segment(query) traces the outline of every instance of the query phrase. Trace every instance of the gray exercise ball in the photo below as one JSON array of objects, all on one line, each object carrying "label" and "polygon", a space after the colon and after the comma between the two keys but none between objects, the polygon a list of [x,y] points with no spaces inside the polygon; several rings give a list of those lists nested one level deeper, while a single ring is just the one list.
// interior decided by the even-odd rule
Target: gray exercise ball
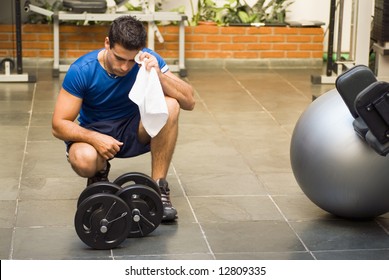
[{"label": "gray exercise ball", "polygon": [[295,177],[302,190],[310,200],[325,211],[344,218],[363,219],[376,217],[389,211],[389,156],[385,157],[379,155],[364,142],[355,132],[352,124],[353,118],[338,92],[334,89],[319,97],[310,104],[300,117],[294,129],[291,141],[290,152],[291,165]]}]

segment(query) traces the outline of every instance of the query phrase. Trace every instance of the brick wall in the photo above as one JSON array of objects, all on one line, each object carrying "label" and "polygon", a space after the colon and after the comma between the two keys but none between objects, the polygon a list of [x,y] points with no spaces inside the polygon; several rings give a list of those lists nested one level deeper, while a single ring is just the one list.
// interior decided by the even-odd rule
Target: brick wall
[{"label": "brick wall", "polygon": [[[323,55],[323,40],[324,36],[322,28],[266,27],[228,27],[206,26],[198,26],[194,27],[186,27],[185,59],[287,59],[291,58],[300,59],[321,59]],[[103,47],[103,42],[108,26],[88,26],[60,25],[60,58],[75,58],[91,50]],[[26,24],[22,26],[23,50],[23,57],[42,58],[53,58],[53,34],[51,25],[38,25]],[[162,44],[155,40],[155,50],[168,59],[178,58],[178,26],[159,26],[165,40]],[[15,44],[13,31],[15,27],[8,25],[0,25],[0,58],[15,56]]]}]

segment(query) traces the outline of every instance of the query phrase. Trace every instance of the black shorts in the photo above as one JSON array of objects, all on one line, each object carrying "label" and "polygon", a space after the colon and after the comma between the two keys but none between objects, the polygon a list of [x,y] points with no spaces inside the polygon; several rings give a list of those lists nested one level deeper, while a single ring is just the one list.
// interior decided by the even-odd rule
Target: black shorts
[{"label": "black shorts", "polygon": [[[124,144],[120,147],[120,151],[114,156],[119,158],[123,158],[134,157],[146,153],[150,151],[150,144],[143,144],[139,142],[138,137],[138,130],[140,119],[140,115],[138,114],[133,117],[124,119],[103,121],[94,123],[87,125],[83,125],[84,128],[102,133],[103,134],[109,135],[121,142]],[[66,152],[68,152],[70,147],[74,142],[69,141],[64,141],[67,146]]]}]

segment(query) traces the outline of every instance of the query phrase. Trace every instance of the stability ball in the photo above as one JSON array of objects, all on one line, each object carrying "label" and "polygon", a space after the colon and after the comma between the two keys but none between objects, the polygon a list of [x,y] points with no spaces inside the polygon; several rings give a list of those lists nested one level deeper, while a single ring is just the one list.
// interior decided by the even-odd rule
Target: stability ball
[{"label": "stability ball", "polygon": [[355,133],[352,123],[354,119],[337,91],[333,89],[319,97],[310,104],[300,117],[294,129],[291,141],[290,152],[291,165],[295,177],[302,190],[310,200],[325,211],[344,218],[359,219],[373,218],[389,211],[389,156],[385,157],[379,155],[372,149]]}]

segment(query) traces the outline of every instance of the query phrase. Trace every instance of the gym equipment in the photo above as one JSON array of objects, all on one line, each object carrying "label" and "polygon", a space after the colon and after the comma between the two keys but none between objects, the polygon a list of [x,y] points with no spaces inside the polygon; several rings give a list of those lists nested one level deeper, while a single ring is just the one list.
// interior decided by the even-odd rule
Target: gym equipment
[{"label": "gym equipment", "polygon": [[366,66],[358,65],[340,75],[336,81],[337,88],[326,93],[312,102],[301,116],[297,123],[292,136],[290,152],[292,169],[298,183],[309,199],[324,210],[341,217],[358,219],[373,218],[389,211],[389,157],[385,156],[389,153],[389,83],[378,81],[371,70]]},{"label": "gym equipment", "polygon": [[355,101],[359,93],[371,84],[377,81],[377,80],[374,74],[367,66],[362,65],[358,65],[343,73],[336,79],[335,84],[338,91],[349,110],[352,116],[355,118],[353,122],[354,129],[363,140],[368,132],[368,128],[364,121],[359,116],[355,108]]},{"label": "gym equipment", "polygon": [[376,217],[389,211],[389,157],[383,157],[377,153],[355,133],[352,124],[354,119],[337,91],[334,89],[321,96],[311,103],[298,120],[291,139],[290,156],[293,173],[300,187],[310,200],[325,211],[341,217],[359,219]]},{"label": "gym equipment", "polygon": [[131,214],[133,218],[133,222],[128,237],[142,237],[147,235],[153,231],[158,227],[162,220],[163,212],[163,206],[160,195],[151,188],[143,185],[132,185],[124,188],[116,193],[116,195],[125,201],[129,206],[131,210]]},{"label": "gym equipment", "polygon": [[[84,21],[86,25],[90,21],[112,21],[118,17],[125,15],[131,15],[135,16],[140,20],[148,23],[148,47],[154,49],[155,42],[154,37],[156,36],[160,43],[164,41],[163,37],[155,23],[157,21],[175,21],[179,22],[179,55],[177,64],[168,65],[172,72],[178,72],[181,77],[187,76],[187,71],[185,67],[185,22],[188,16],[175,12],[155,12],[155,0],[142,1],[143,12],[120,12],[115,9],[107,9],[103,12],[102,0],[90,0],[86,1],[66,0],[67,6],[73,11],[65,11],[53,12],[33,5],[27,0],[24,8],[26,12],[31,11],[48,16],[53,18],[53,69],[53,76],[58,77],[60,72],[65,72],[69,69],[69,64],[61,64],[60,59],[59,42],[60,38],[59,33],[59,23],[66,21]],[[118,0],[120,6],[125,1]],[[98,13],[95,6],[93,5],[97,2]]]},{"label": "gym equipment", "polygon": [[[142,173],[134,172],[121,175],[113,182],[99,182],[91,184],[81,192],[77,204],[77,209],[74,220],[76,232],[80,239],[91,248],[105,250],[114,248],[120,245],[126,238],[141,237],[146,236],[155,230],[161,223],[163,214],[163,207],[158,187],[152,178]],[[154,189],[157,188],[158,192]]]},{"label": "gym equipment", "polygon": [[12,74],[12,71],[15,67],[15,63],[11,58],[6,58],[0,61],[0,71],[4,71],[4,74],[0,74],[0,82],[36,82],[36,77],[28,74],[23,74],[22,55],[22,43],[21,20],[21,7],[20,0],[15,0],[15,18],[16,50],[16,62],[17,74]]},{"label": "gym equipment", "polygon": [[139,184],[144,185],[150,187],[160,195],[160,190],[158,186],[154,180],[148,176],[142,173],[138,172],[130,172],[122,175],[115,179],[113,183],[121,187],[123,187],[129,184],[131,185],[134,184]]},{"label": "gym equipment", "polygon": [[382,0],[377,0],[373,3],[375,4],[374,11],[373,29],[371,35],[373,42],[374,40],[373,49],[375,52],[375,67],[374,71],[378,77],[382,80],[389,81],[389,29],[388,25],[389,7],[389,2]]},{"label": "gym equipment", "polygon": [[[372,0],[352,0],[352,7],[350,29],[350,36],[349,59],[341,59],[343,32],[344,25],[343,22],[344,0],[331,0],[330,5],[330,9],[328,33],[327,62],[325,75],[317,76],[311,76],[311,82],[314,84],[333,84],[338,76],[344,71],[351,68],[356,65],[369,65],[370,43],[370,33],[372,9]],[[335,34],[336,36],[337,43],[336,54],[336,61],[333,61]],[[337,30],[335,33],[336,22],[337,18]]]}]

